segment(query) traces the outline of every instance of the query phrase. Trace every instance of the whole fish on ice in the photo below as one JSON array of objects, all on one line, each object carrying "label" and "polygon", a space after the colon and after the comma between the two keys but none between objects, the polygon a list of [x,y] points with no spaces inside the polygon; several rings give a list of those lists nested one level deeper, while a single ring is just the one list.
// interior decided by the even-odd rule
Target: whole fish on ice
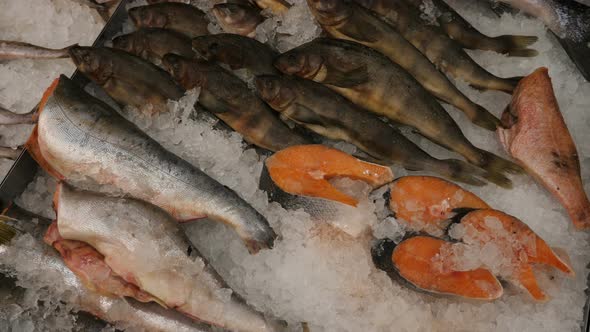
[{"label": "whole fish on ice", "polygon": [[59,185],[55,195],[57,218],[57,229],[62,237],[69,240],[80,241],[89,245],[104,256],[104,261],[116,273],[142,290],[161,300],[167,307],[175,309],[199,320],[234,331],[249,332],[275,331],[261,314],[252,309],[230,292],[217,275],[197,254],[190,246],[177,224],[165,211],[139,200],[111,197],[90,192],[77,190],[65,185]]},{"label": "whole fish on ice", "polygon": [[165,2],[150,5],[135,7],[128,10],[129,16],[137,28],[142,28],[149,27],[170,29],[184,34],[191,38],[208,34],[208,21],[205,14],[197,8],[188,4],[173,2]]},{"label": "whole fish on ice", "polygon": [[342,0],[306,0],[315,18],[327,33],[334,38],[344,39],[356,42],[377,50],[399,65],[412,75],[423,87],[439,99],[469,113],[481,106],[474,103],[453,85],[447,77],[436,68],[434,64],[390,25],[373,12],[355,3]]},{"label": "whole fish on ice", "polygon": [[78,70],[94,82],[102,87],[107,94],[121,105],[128,105],[136,107],[141,111],[151,114],[169,111],[167,105],[168,100],[179,100],[184,94],[184,90],[178,86],[166,71],[147,61],[124,51],[105,47],[72,47],[70,51],[70,55]]},{"label": "whole fish on ice", "polygon": [[[454,40],[467,49],[471,49],[490,50],[510,56],[534,56],[538,52],[527,48],[539,39],[535,36],[505,35],[491,37],[482,33],[473,26],[443,0],[430,0],[430,4],[434,6],[434,15],[437,22],[450,38]],[[418,9],[424,9],[426,0],[402,0]]]},{"label": "whole fish on ice", "polygon": [[430,24],[421,17],[420,11],[402,1],[370,0],[357,0],[355,1],[381,15],[399,32],[434,64],[440,70],[448,76],[463,80],[479,90],[497,90],[511,93],[521,77],[509,78],[500,78],[487,71],[476,62],[463,50],[461,46],[450,38],[436,26]]},{"label": "whole fish on ice", "polygon": [[[77,276],[65,265],[63,260],[55,252],[46,250],[42,240],[47,229],[51,225],[51,220],[29,212],[13,204],[2,212],[0,218],[9,217],[4,222],[14,230],[11,239],[16,236],[29,237],[29,240],[13,242],[11,245],[1,244],[0,256],[13,255],[24,258],[37,266],[34,278],[36,278],[39,285],[45,285],[50,289],[55,282],[60,283],[68,292],[68,303],[75,306],[74,308],[91,314],[118,327],[133,328],[161,332],[171,331],[184,332],[207,332],[211,329],[204,324],[200,324],[176,311],[167,309],[154,302],[142,303],[130,298],[126,299],[106,296],[89,290]],[[5,229],[5,225],[1,225],[0,230]],[[0,238],[0,242],[7,243]],[[12,269],[12,265],[5,268]],[[84,325],[86,319],[81,320]]]},{"label": "whole fish on ice", "polygon": [[207,217],[227,224],[237,232],[252,253],[272,246],[275,234],[265,218],[233,191],[211,178],[203,172],[165,149],[104,103],[88,94],[65,76],[61,76],[45,94],[40,111],[38,123],[27,143],[27,147],[39,164],[58,179],[83,183],[90,182],[114,187],[132,197],[145,200],[166,210],[178,220],[185,221]]},{"label": "whole fish on ice", "polygon": [[[410,126],[432,141],[462,155],[471,163],[489,171],[491,176],[497,175],[496,179],[490,179],[497,182],[506,181],[503,173],[515,173],[520,171],[520,167],[491,153],[476,147],[466,138],[456,122],[447,112],[413,77],[378,52],[361,45],[348,41],[324,39],[317,39],[282,54],[275,61],[275,65],[283,72],[311,79],[326,84],[352,101],[378,115],[387,117],[395,122]],[[495,128],[496,118],[485,110],[479,109],[465,113],[473,121],[490,129]]]},{"label": "whole fish on ice", "polygon": [[[295,77],[265,75],[256,77],[256,86],[262,98],[274,109],[281,114],[281,118],[286,118],[315,132],[320,135],[336,140],[342,140],[355,145],[384,165],[398,164],[410,170],[430,171],[438,173],[450,178],[475,185],[482,185],[486,183],[477,176],[488,178],[486,172],[464,162],[454,159],[440,160],[431,156],[405,137],[396,129],[385,123],[376,116],[367,112],[353,104],[335,92],[316,82]],[[489,180],[508,187],[511,184],[509,180],[500,175],[493,175]]]},{"label": "whole fish on ice", "polygon": [[506,151],[526,169],[531,175],[557,198],[566,209],[575,227],[579,229],[585,229],[590,228],[590,204],[582,183],[580,171],[579,157],[573,140],[569,132],[559,108],[548,72],[548,68],[539,68],[520,82],[509,106],[502,115],[503,128],[498,129],[499,138]]}]

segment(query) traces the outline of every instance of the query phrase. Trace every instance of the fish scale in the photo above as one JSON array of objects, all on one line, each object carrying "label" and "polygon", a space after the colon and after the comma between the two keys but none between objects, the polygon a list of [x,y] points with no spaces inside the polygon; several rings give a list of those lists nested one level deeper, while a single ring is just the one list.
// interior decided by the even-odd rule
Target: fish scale
[{"label": "fish scale", "polygon": [[261,249],[271,247],[276,235],[264,217],[234,192],[211,178],[203,172],[166,150],[102,102],[87,94],[72,82],[63,76],[55,84],[55,91],[49,90],[45,106],[40,113],[36,131],[27,144],[37,161],[54,175],[63,179],[85,183],[89,182],[112,186],[133,197],[145,200],[166,210],[178,220],[185,221],[207,217],[227,224],[234,229],[244,241],[250,252],[255,253]]}]

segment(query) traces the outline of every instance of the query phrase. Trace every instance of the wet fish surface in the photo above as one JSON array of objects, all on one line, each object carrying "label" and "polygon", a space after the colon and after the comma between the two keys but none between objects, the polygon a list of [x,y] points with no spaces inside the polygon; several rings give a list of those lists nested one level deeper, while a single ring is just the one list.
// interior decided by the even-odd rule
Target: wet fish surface
[{"label": "wet fish surface", "polygon": [[119,36],[113,39],[113,48],[122,50],[140,57],[155,63],[161,62],[162,57],[169,53],[177,54],[187,57],[194,57],[196,53],[192,50],[191,43],[191,39],[185,35],[168,29],[158,28],[142,28],[128,34]]},{"label": "wet fish surface", "polygon": [[[282,71],[306,77],[328,84],[335,90],[354,102],[377,114],[384,116],[396,122],[408,125],[416,129],[423,135],[432,141],[462,155],[471,163],[498,175],[497,181],[503,182],[501,172],[519,172],[519,167],[510,162],[472,145],[463,134],[457,124],[435,99],[424,90],[416,80],[376,52],[354,43],[321,39],[301,46],[279,56],[274,64]],[[478,117],[485,112],[473,116]]]},{"label": "wet fish surface", "polygon": [[490,301],[497,299],[503,295],[503,287],[497,278],[488,270],[484,268],[471,269],[466,271],[449,271],[442,272],[435,262],[440,256],[445,247],[453,246],[453,244],[434,237],[424,236],[410,236],[397,244],[389,239],[378,240],[371,249],[374,264],[380,269],[385,271],[392,279],[411,289],[421,292],[445,296],[451,296]]},{"label": "wet fish surface", "polygon": [[[544,264],[553,267],[571,277],[575,275],[574,270],[551,249],[547,243],[522,221],[503,212],[489,209],[482,209],[469,212],[457,218],[464,234],[459,238],[463,243],[480,248],[488,244],[495,245],[499,250],[499,255],[506,258],[511,266],[504,266],[500,271],[501,276],[525,288],[536,301],[545,301],[549,298],[543,291],[537,282],[533,268],[533,264],[537,265]],[[449,257],[451,262],[458,259],[463,260],[462,255],[458,253],[457,257]],[[443,262],[443,271],[447,263]],[[457,263],[449,263],[450,266]]]},{"label": "wet fish surface", "polygon": [[528,14],[539,18],[557,37],[569,56],[578,68],[587,81],[590,81],[590,7],[575,1],[565,0],[499,0],[500,2],[505,3]]},{"label": "wet fish surface", "polygon": [[[380,53],[360,44],[348,41],[319,38],[284,53],[277,57],[274,62],[275,66],[284,73],[298,76],[328,85],[332,89],[359,105],[376,113],[384,115],[388,113],[402,113],[406,110],[418,108],[440,108],[435,102],[430,94],[409,74],[402,68]],[[495,130],[501,121],[484,108],[478,107],[463,110],[467,117],[474,123],[489,130]]]},{"label": "wet fish surface", "polygon": [[[362,161],[355,158],[341,151],[322,145],[301,145],[291,147],[278,152],[266,159],[259,183],[259,188],[267,192],[271,201],[279,203],[286,209],[298,210],[302,209],[321,225],[332,225],[354,237],[358,237],[364,230],[367,211],[359,207],[370,191],[390,182],[393,178],[393,174],[390,168]],[[331,181],[336,178],[340,179],[345,178],[355,180],[362,183],[355,183],[353,190],[342,190]]]},{"label": "wet fish surface", "polygon": [[167,72],[148,61],[121,50],[104,47],[75,47],[70,50],[70,55],[78,70],[94,82],[99,85],[117,102],[122,105],[129,105],[149,114],[168,112],[167,100],[179,100],[184,94],[184,90],[176,84]]},{"label": "wet fish surface", "polygon": [[175,309],[201,321],[234,331],[273,331],[261,315],[233,296],[222,292],[231,292],[218,276],[203,260],[194,249],[187,251],[191,246],[174,219],[161,209],[138,200],[105,196],[90,192],[76,190],[62,184],[56,193],[57,225],[60,235],[66,239],[84,242],[96,249],[105,257],[105,262],[119,275],[129,282],[135,284],[142,290],[160,299],[167,307]]},{"label": "wet fish surface", "polygon": [[170,54],[164,57],[163,63],[174,77],[185,89],[189,90],[197,87],[201,88],[199,103],[208,110],[223,121],[233,129],[241,134],[247,142],[271,151],[277,151],[293,145],[309,144],[310,140],[294,131],[281,121],[265,103],[249,89],[246,83],[226,70],[213,63],[201,60],[193,60]]},{"label": "wet fish surface", "polygon": [[67,47],[60,49],[51,49],[23,42],[15,41],[0,40],[0,61],[6,60],[23,59],[51,59],[66,58],[69,56],[68,51],[72,46]]},{"label": "wet fish surface", "polygon": [[252,72],[255,75],[262,75],[266,74],[270,75],[279,73],[273,65],[273,60],[279,54],[267,45],[260,42],[254,39],[234,34],[221,33],[223,34],[207,35],[194,38],[192,42],[193,50],[199,55],[210,61],[220,62],[229,66],[233,70],[245,68]]},{"label": "wet fish surface", "polygon": [[[484,182],[476,176],[486,176],[484,171],[458,160],[438,160],[429,155],[396,130],[374,115],[364,111],[330,89],[316,82],[283,76],[257,76],[256,85],[260,95],[266,101],[281,115],[319,134],[332,139],[346,141],[355,145],[385,165],[398,164],[410,170],[428,170],[456,180],[481,186]],[[498,182],[505,186],[507,179],[503,179]]]},{"label": "wet fish surface", "polygon": [[[52,279],[51,283],[58,282],[67,288],[69,295],[68,299],[78,309],[92,314],[105,321],[122,326],[161,332],[168,331],[191,332],[200,332],[211,331],[208,326],[198,323],[175,311],[166,309],[155,303],[141,303],[131,299],[114,298],[98,294],[87,289],[76,275],[66,266],[61,258],[54,251],[46,250],[42,241],[46,229],[51,224],[51,220],[24,210],[17,206],[12,205],[2,213],[13,220],[5,221],[23,233],[27,233],[18,236],[31,236],[36,245],[32,246],[5,246],[6,250],[0,250],[0,255],[11,255],[13,250],[18,252],[32,262],[36,262],[40,269]],[[76,323],[82,320],[82,325],[87,327],[89,318],[80,316],[80,311],[77,316]],[[46,278],[39,282],[47,282]],[[105,325],[99,323],[95,325]]]},{"label": "wet fish surface", "polygon": [[89,95],[66,77],[61,76],[46,93],[37,125],[27,143],[28,149],[40,165],[58,179],[83,184],[87,183],[109,185],[109,189],[101,186],[99,190],[111,190],[115,188],[134,198],[139,198],[158,206],[172,214],[178,221],[188,221],[206,217],[227,224],[236,231],[243,240],[251,253],[257,253],[260,249],[272,247],[275,234],[265,218],[233,191],[211,178],[203,172],[165,149],[101,101]]},{"label": "wet fish surface", "polygon": [[247,5],[232,3],[224,3],[215,5],[212,10],[217,20],[217,21],[225,32],[241,35],[249,37],[254,37],[256,28],[265,18],[260,14],[259,10]]},{"label": "wet fish surface", "polygon": [[[511,56],[533,56],[536,51],[527,48],[539,39],[535,36],[504,35],[493,37],[488,36],[482,33],[475,28],[443,0],[430,0],[435,7],[435,11],[436,21],[449,37],[457,42],[467,49],[476,49],[493,51]],[[423,0],[403,0],[419,9],[423,6]]]},{"label": "wet fish surface", "polygon": [[585,229],[590,228],[590,204],[581,179],[579,157],[576,147],[563,118],[557,102],[547,68],[539,68],[520,83],[509,106],[505,111],[502,118],[505,128],[498,130],[500,140],[506,151],[518,162],[540,183],[554,196],[558,199],[567,211],[575,227],[579,229]]},{"label": "wet fish surface", "polygon": [[374,13],[367,9],[355,3],[350,3],[343,0],[308,0],[308,4],[316,19],[320,24],[332,37],[354,41],[374,49],[384,54],[411,74],[427,90],[439,99],[469,113],[477,112],[477,108],[482,108],[470,100],[453,85],[446,76],[439,71],[425,56],[392,27]]},{"label": "wet fish surface", "polygon": [[204,13],[195,7],[187,4],[174,2],[165,2],[144,6],[136,7],[129,9],[128,13],[135,26],[138,28],[147,27],[171,29],[184,34],[191,38],[210,33],[207,27],[209,23]]},{"label": "wet fish surface", "polygon": [[441,71],[447,75],[467,82],[472,86],[481,90],[497,90],[511,93],[521,77],[509,78],[501,78],[494,75],[482,67],[467,54],[460,45],[451,39],[436,26],[430,24],[421,17],[420,11],[403,1],[373,0],[354,0],[359,4],[381,15],[407,40],[431,61]]}]

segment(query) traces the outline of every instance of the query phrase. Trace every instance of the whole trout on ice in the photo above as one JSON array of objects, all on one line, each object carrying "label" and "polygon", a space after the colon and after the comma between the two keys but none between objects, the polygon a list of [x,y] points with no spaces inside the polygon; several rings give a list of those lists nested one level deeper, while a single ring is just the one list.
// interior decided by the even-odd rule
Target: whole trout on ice
[{"label": "whole trout on ice", "polygon": [[227,224],[237,232],[252,254],[272,246],[275,234],[265,218],[233,191],[219,183],[197,168],[168,151],[104,103],[88,94],[69,79],[62,75],[47,91],[39,108],[39,121],[27,143],[28,149],[40,165],[58,179],[69,181],[86,181],[114,187],[132,197],[144,200],[160,207],[174,216],[177,220],[186,221],[207,217]]},{"label": "whole trout on ice", "polygon": [[230,291],[214,270],[210,268],[190,245],[175,221],[164,211],[157,207],[138,200],[112,197],[86,191],[76,190],[66,185],[59,184],[55,196],[57,219],[57,230],[64,239],[80,241],[89,245],[103,255],[105,263],[118,275],[163,302],[167,307],[175,309],[199,320],[234,331],[249,332],[274,331],[261,314],[252,309]]}]

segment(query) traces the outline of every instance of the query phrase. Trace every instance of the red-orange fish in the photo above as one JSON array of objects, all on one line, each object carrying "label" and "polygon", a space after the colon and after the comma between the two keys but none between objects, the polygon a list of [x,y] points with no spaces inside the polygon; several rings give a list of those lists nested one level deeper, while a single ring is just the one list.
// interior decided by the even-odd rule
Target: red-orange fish
[{"label": "red-orange fish", "polygon": [[512,101],[502,116],[502,122],[506,129],[498,129],[500,140],[507,152],[556,197],[566,209],[576,229],[585,229],[590,228],[590,203],[584,190],[581,178],[578,154],[575,145],[562,116],[553,90],[547,67],[538,69],[520,82],[515,90]]}]

